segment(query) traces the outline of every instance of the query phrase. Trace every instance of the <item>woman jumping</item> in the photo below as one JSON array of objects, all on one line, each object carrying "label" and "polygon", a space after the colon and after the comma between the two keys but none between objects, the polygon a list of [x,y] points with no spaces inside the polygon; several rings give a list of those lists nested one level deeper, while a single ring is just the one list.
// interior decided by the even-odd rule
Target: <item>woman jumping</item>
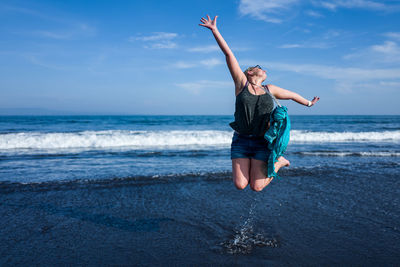
[{"label": "woman jumping", "polygon": [[[264,86],[262,84],[267,78],[266,71],[259,66],[249,67],[243,72],[240,68],[239,64],[233,53],[219,32],[217,26],[217,15],[212,21],[207,14],[207,18],[201,18],[202,26],[211,30],[220,48],[225,55],[227,64],[235,85],[236,102],[234,115],[235,121],[229,124],[235,132],[232,139],[231,149],[232,169],[233,179],[235,186],[239,189],[243,189],[249,184],[254,191],[260,191],[264,188],[272,181],[273,177],[267,177],[267,164],[270,152],[268,148],[268,144],[264,137],[264,135],[268,129],[270,116],[274,107],[274,103],[271,94],[278,99],[289,99],[301,104],[309,107],[315,104],[320,98],[315,96],[311,102],[307,100],[298,94],[270,84]],[[280,168],[291,165],[282,155],[274,165],[276,173]]]}]

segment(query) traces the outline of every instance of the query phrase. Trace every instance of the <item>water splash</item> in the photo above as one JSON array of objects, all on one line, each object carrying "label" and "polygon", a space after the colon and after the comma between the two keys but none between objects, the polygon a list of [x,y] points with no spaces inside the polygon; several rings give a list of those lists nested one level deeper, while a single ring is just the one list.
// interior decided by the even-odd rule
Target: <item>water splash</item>
[{"label": "water splash", "polygon": [[254,231],[255,209],[256,205],[256,201],[254,201],[251,206],[249,210],[249,214],[247,219],[240,226],[238,230],[236,230],[234,236],[230,239],[219,244],[230,254],[249,254],[255,246],[262,247],[278,247],[279,243],[275,238],[266,237],[261,233],[257,233]]}]

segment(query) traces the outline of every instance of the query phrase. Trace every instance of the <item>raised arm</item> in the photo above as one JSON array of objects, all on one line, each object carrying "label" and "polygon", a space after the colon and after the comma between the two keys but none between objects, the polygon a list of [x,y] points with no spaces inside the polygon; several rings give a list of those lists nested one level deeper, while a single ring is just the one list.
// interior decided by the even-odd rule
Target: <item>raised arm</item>
[{"label": "raised arm", "polygon": [[268,85],[268,88],[270,91],[276,98],[281,99],[289,99],[306,106],[309,106],[309,103],[311,104],[310,106],[313,106],[320,98],[316,96],[310,101],[306,99],[300,95],[296,93],[279,87],[274,85]]},{"label": "raised arm", "polygon": [[233,53],[226,42],[223,38],[219,31],[217,27],[217,17],[216,15],[212,21],[207,14],[207,19],[201,17],[202,24],[198,24],[211,30],[220,48],[225,55],[227,64],[232,77],[235,84],[236,91],[240,91],[246,82],[246,77],[240,68],[239,64]]}]

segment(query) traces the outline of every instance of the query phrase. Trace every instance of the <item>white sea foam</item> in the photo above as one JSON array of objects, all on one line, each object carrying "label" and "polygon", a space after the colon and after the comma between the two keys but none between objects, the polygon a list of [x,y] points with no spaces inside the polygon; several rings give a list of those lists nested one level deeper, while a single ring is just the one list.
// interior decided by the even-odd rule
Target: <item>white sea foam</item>
[{"label": "white sea foam", "polygon": [[322,151],[320,152],[300,152],[301,155],[312,156],[322,156],[343,157],[352,156],[369,157],[400,157],[400,152],[388,152],[384,151],[364,152],[346,152],[326,151]]},{"label": "white sea foam", "polygon": [[[125,147],[142,148],[146,147],[175,146],[229,146],[231,141],[232,135],[232,131],[217,131],[213,130],[193,131],[137,131],[115,130],[107,131],[88,131],[68,133],[51,133],[29,132],[0,134],[0,149],[53,149],[76,148],[102,148]],[[315,143],[338,142],[400,142],[400,131],[366,132],[310,132],[295,130],[291,130],[291,143]]]},{"label": "white sea foam", "polygon": [[296,142],[324,143],[329,142],[400,142],[400,131],[362,132],[312,132],[296,130],[291,130],[291,141]]},{"label": "white sea foam", "polygon": [[101,148],[124,147],[136,147],[163,146],[208,145],[227,145],[230,141],[233,133],[226,131],[130,131],[111,130],[107,131],[88,131],[73,133],[13,133],[0,135],[0,149],[49,149],[72,148]]}]

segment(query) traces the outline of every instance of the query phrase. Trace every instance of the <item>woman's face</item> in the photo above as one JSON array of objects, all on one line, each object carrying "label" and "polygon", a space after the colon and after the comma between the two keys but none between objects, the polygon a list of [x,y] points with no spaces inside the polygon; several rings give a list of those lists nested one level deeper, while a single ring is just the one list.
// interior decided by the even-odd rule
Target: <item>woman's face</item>
[{"label": "woman's face", "polygon": [[262,77],[264,81],[267,77],[266,70],[264,70],[258,65],[256,66],[252,69],[253,76],[254,75],[260,77]]}]

